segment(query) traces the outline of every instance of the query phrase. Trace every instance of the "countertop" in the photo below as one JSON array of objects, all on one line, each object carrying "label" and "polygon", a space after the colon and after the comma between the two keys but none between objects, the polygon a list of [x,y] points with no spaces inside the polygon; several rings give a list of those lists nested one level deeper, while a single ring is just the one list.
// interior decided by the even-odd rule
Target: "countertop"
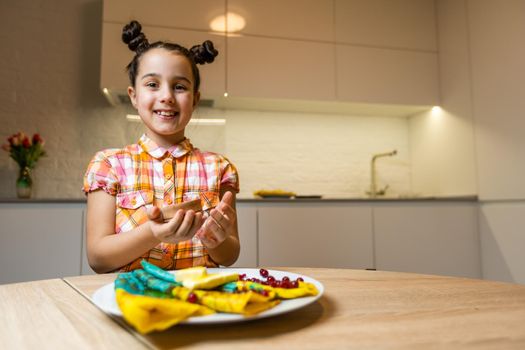
[{"label": "countertop", "polygon": [[4,285],[0,285],[0,338],[4,347],[11,349],[31,348],[68,349],[93,348],[130,349],[142,348],[165,349],[288,349],[468,349],[525,349],[525,286],[514,284],[463,278],[393,272],[344,269],[302,268],[285,268],[288,271],[309,276],[321,282],[326,290],[323,296],[314,303],[292,312],[268,318],[246,322],[216,325],[177,325],[166,331],[140,335],[117,316],[110,317],[95,306],[89,299],[98,288],[114,280],[115,274],[82,276]]},{"label": "countertop", "polygon": [[[238,197],[236,202],[243,203],[268,203],[272,202],[285,203],[304,202],[302,203],[313,202],[395,202],[414,202],[437,201],[453,201],[474,202],[478,202],[478,197],[474,195],[473,196],[469,196],[425,197],[379,197],[375,198],[361,197],[333,197],[309,198],[248,198]],[[64,198],[37,198],[29,199],[7,198],[0,198],[0,204],[3,203],[87,203],[85,198],[68,199]]]}]

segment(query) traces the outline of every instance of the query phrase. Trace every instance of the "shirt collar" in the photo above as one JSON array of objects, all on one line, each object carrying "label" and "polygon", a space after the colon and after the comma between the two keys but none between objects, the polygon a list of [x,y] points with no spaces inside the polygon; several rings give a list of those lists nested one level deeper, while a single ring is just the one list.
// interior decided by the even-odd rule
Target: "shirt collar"
[{"label": "shirt collar", "polygon": [[151,139],[145,134],[143,134],[138,142],[142,149],[154,158],[161,159],[168,155],[168,154],[175,158],[181,157],[193,150],[193,147],[189,139],[185,138],[184,140],[179,143],[172,146],[167,149],[158,145]]}]

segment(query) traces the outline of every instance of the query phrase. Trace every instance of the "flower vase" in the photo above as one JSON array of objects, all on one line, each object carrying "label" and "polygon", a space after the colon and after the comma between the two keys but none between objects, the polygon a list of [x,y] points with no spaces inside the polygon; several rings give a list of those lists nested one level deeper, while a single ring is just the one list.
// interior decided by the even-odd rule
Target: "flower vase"
[{"label": "flower vase", "polygon": [[29,167],[24,167],[20,169],[19,175],[16,181],[16,185],[17,193],[18,198],[24,198],[26,199],[31,197],[32,187],[32,181],[30,169]]}]

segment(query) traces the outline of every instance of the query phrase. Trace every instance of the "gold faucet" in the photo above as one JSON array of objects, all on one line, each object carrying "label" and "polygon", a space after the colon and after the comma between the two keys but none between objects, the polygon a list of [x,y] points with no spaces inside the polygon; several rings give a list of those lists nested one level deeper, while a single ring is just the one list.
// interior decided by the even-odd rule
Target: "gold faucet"
[{"label": "gold faucet", "polygon": [[376,178],[376,169],[375,165],[376,159],[382,157],[393,156],[397,154],[397,150],[393,150],[392,152],[381,153],[375,154],[372,156],[371,165],[371,178],[370,191],[365,192],[371,197],[374,198],[385,194],[388,187],[388,185],[386,186],[382,189],[381,190],[377,190]]}]

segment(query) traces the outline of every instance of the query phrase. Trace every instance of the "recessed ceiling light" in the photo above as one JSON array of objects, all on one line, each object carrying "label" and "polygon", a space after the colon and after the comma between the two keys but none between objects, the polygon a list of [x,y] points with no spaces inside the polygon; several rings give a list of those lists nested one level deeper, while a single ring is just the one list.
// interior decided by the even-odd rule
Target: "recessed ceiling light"
[{"label": "recessed ceiling light", "polygon": [[245,27],[246,23],[245,19],[241,16],[235,13],[229,12],[225,15],[221,15],[214,18],[210,23],[210,27],[213,31],[220,32],[233,33],[241,31]]}]

